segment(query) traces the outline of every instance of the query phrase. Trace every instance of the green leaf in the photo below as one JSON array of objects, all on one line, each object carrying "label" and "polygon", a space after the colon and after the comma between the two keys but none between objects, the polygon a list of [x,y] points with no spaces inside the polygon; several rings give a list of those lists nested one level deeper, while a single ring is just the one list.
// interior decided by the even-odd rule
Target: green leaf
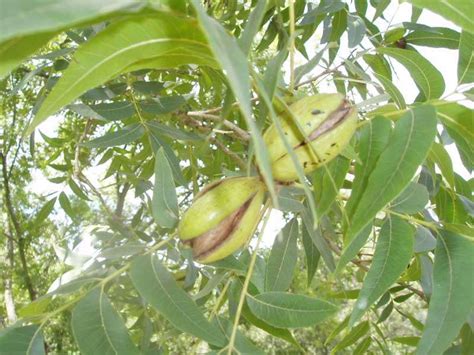
[{"label": "green leaf", "polygon": [[370,346],[372,340],[370,337],[370,336],[363,339],[354,350],[352,354],[353,355],[362,355],[367,354],[367,351]]},{"label": "green leaf", "polygon": [[202,140],[202,138],[195,133],[187,132],[181,129],[177,129],[160,123],[156,121],[147,121],[146,126],[152,130],[156,130],[156,133],[162,134],[171,138],[184,141],[191,141]]},{"label": "green leaf", "polygon": [[436,205],[436,212],[440,220],[444,222],[458,224],[463,225],[467,222],[468,216],[465,210],[463,203],[453,191],[440,186],[438,193],[435,197]]},{"label": "green leaf", "polygon": [[117,120],[121,120],[132,116],[135,114],[135,110],[133,104],[129,102],[125,101],[117,101],[119,102],[103,103],[89,106],[92,110],[107,120],[111,120],[112,121]]},{"label": "green leaf", "polygon": [[297,241],[299,233],[299,226],[297,218],[293,218],[275,238],[273,245],[267,264],[265,275],[265,291],[286,291],[290,286],[292,281],[297,259]]},{"label": "green leaf", "polygon": [[455,338],[469,315],[469,311],[474,308],[474,289],[472,285],[472,270],[474,270],[474,243],[472,239],[447,231],[442,231],[438,234],[433,276],[433,291],[430,301],[425,328],[418,346],[417,354],[425,354],[440,353],[447,348]]},{"label": "green leaf", "polygon": [[[215,66],[205,39],[195,22],[190,19],[157,12],[150,17],[142,16],[126,18],[111,25],[83,45],[77,50],[71,63],[45,100],[41,106],[29,128],[27,134],[31,133],[35,127],[62,107],[75,99],[88,90],[95,87],[124,72],[152,67],[157,69],[168,68],[191,63]],[[148,58],[153,58],[153,62],[147,62]]]},{"label": "green leaf", "polygon": [[352,48],[356,46],[361,42],[365,35],[366,29],[365,22],[358,16],[353,14],[349,14],[347,18],[348,42],[349,48]]},{"label": "green leaf", "polygon": [[255,296],[247,295],[247,301],[252,313],[262,320],[276,327],[283,328],[293,328],[308,327],[322,322],[337,311],[337,306],[326,301],[302,295],[282,292],[267,292]]},{"label": "green leaf", "polygon": [[143,136],[145,131],[143,126],[139,123],[135,123],[119,129],[115,131],[106,133],[104,136],[97,138],[87,142],[83,143],[84,146],[91,148],[104,148],[122,145],[128,144],[135,141]]},{"label": "green leaf", "polygon": [[277,198],[273,181],[268,153],[261,134],[252,115],[252,109],[250,99],[251,89],[247,59],[244,53],[241,51],[234,38],[230,36],[218,22],[212,18],[208,16],[198,0],[191,0],[197,14],[198,19],[208,39],[211,49],[220,65],[225,72],[229,85],[233,92],[235,97],[239,103],[241,112],[251,133],[253,146],[259,168],[273,201],[277,202]]},{"label": "green leaf", "polygon": [[460,38],[459,32],[453,30],[448,28],[438,27],[430,27],[429,30],[416,29],[404,37],[408,44],[415,45],[433,47],[437,48],[440,47],[452,49],[458,49]]},{"label": "green leaf", "polygon": [[160,131],[152,125],[151,125],[147,131],[150,144],[152,148],[156,153],[162,147],[172,170],[175,181],[178,185],[185,185],[186,183],[179,164],[179,161],[175,154],[173,150],[164,140],[161,136],[162,131]]},{"label": "green leaf", "polygon": [[74,194],[80,198],[85,200],[90,201],[90,200],[86,194],[72,178],[70,178],[68,182],[69,187],[70,187]]},{"label": "green leaf", "polygon": [[371,266],[366,276],[358,298],[353,309],[349,324],[350,327],[354,325],[377,299],[382,296],[385,292],[398,278],[405,271],[413,253],[414,235],[414,229],[406,222],[398,217],[388,217],[382,226],[377,242],[375,251]]},{"label": "green leaf", "polygon": [[53,0],[37,1],[29,0],[20,2],[10,1],[2,4],[2,11],[0,14],[0,42],[12,38],[29,34],[34,34],[61,30],[85,21],[95,19],[113,12],[133,7],[136,9],[137,1],[131,0],[106,0],[98,2],[94,1],[71,0],[66,3],[60,0]]},{"label": "green leaf", "polygon": [[211,344],[218,346],[224,346],[226,339],[220,330],[215,326],[208,322],[198,307],[190,297],[176,282],[173,276],[161,263],[157,258],[151,255],[147,255],[136,258],[132,263],[130,272],[130,276],[135,287],[143,298],[148,302],[162,315],[179,330],[191,334],[200,338]]},{"label": "green leaf", "polygon": [[321,60],[327,49],[331,47],[330,45],[326,45],[325,47],[319,50],[313,58],[306,63],[302,65],[295,68],[295,84],[298,84],[304,76],[305,75],[309,73],[318,65]]},{"label": "green leaf", "polygon": [[423,0],[407,0],[414,5],[420,8],[425,8],[438,14],[453,22],[463,28],[472,33],[474,33],[474,21],[471,15],[472,9],[472,3],[468,0],[445,0],[441,1]]},{"label": "green leaf", "polygon": [[382,54],[390,56],[402,64],[407,69],[423,95],[424,100],[439,98],[443,94],[445,87],[445,83],[442,74],[426,59],[417,52],[395,48],[378,48],[377,51]]},{"label": "green leaf", "polygon": [[353,328],[344,337],[331,351],[331,354],[334,354],[341,350],[342,350],[354,344],[361,338],[366,334],[367,334],[370,329],[370,324],[368,321],[364,321]]},{"label": "green leaf", "polygon": [[173,112],[182,107],[187,101],[181,96],[162,96],[164,97],[154,98],[153,101],[145,102],[141,102],[140,105],[141,108],[144,112],[157,115],[160,114],[164,114],[168,113]]},{"label": "green leaf", "polygon": [[420,253],[429,251],[433,250],[436,246],[436,239],[428,229],[422,226],[418,226],[416,232],[415,237],[414,252],[416,253]]},{"label": "green leaf", "polygon": [[306,229],[315,246],[316,246],[329,270],[334,271],[335,269],[335,262],[330,248],[327,242],[321,233],[320,229],[314,227],[315,223],[306,207],[301,213],[301,217],[303,218],[303,222]]},{"label": "green leaf", "polygon": [[257,5],[248,18],[243,32],[241,37],[239,38],[238,43],[241,49],[244,54],[248,54],[251,48],[252,43],[254,39],[260,28],[265,12],[267,1],[265,0],[259,0]]},{"label": "green leaf", "polygon": [[[258,318],[253,314],[248,306],[247,302],[244,302],[242,310],[242,314],[245,319],[253,325],[276,337],[280,338],[294,345],[298,346],[297,342],[294,338],[291,332],[287,329],[279,328],[272,326]],[[231,299],[235,299],[235,303],[237,303],[239,298],[242,291],[242,284],[241,280],[237,279],[231,285],[229,289],[229,305],[234,301]],[[228,307],[231,308],[231,306]]]},{"label": "green leaf", "polygon": [[94,288],[77,304],[72,313],[72,317],[71,322],[73,333],[81,354],[106,354],[110,353],[117,354],[139,354],[139,352],[131,340],[126,327],[118,312],[115,310],[102,289]]},{"label": "green leaf", "polygon": [[11,355],[16,354],[37,355],[41,355],[45,354],[44,347],[44,342],[41,330],[37,325],[28,325],[30,326],[16,327],[9,327],[0,331],[0,354]]},{"label": "green leaf", "polygon": [[[14,38],[0,44],[0,80],[12,70],[24,61],[24,60],[43,46],[47,44],[54,34],[50,33],[46,33],[42,34],[34,35],[29,36]],[[3,24],[0,19],[0,23]]]},{"label": "green leaf", "polygon": [[343,157],[339,156],[326,165],[316,170],[313,176],[313,187],[315,198],[317,215],[320,217],[326,214],[335,200],[344,182],[345,178],[350,166],[350,160]]},{"label": "green leaf", "polygon": [[436,106],[438,117],[446,128],[450,137],[454,140],[459,151],[462,161],[468,170],[474,170],[474,130],[471,128],[474,127],[474,111],[467,107],[454,102],[442,101],[436,100],[432,104]]},{"label": "green leaf", "polygon": [[370,121],[360,130],[359,147],[359,154],[361,162],[356,162],[355,171],[355,177],[353,182],[351,195],[345,207],[347,214],[349,218],[353,215],[355,208],[359,202],[367,186],[367,184],[370,174],[374,168],[380,155],[387,145],[391,134],[391,122],[384,117],[379,116]]},{"label": "green leaf", "polygon": [[454,173],[453,168],[453,164],[450,156],[442,144],[434,142],[430,150],[429,155],[429,159],[439,167],[443,176],[446,180],[449,186],[454,190],[455,184]]},{"label": "green leaf", "polygon": [[320,254],[310,235],[306,228],[302,228],[303,244],[306,257],[307,281],[307,287],[309,287],[312,281],[318,266],[319,261],[320,257]]},{"label": "green leaf", "polygon": [[392,99],[401,110],[406,108],[406,103],[404,99],[403,95],[399,90],[393,83],[393,82],[384,76],[381,75],[377,73],[373,73],[380,82],[385,90],[390,96]]},{"label": "green leaf", "polygon": [[152,214],[157,224],[165,228],[173,228],[177,222],[179,213],[178,204],[175,185],[174,184],[172,171],[167,158],[162,147],[156,152],[155,163],[155,178],[152,201]]},{"label": "green leaf", "polygon": [[[395,127],[385,150],[382,152],[368,178],[366,186],[351,218],[351,223],[346,233],[344,253],[349,249],[351,255],[345,255],[344,260],[350,260],[358,251],[351,248],[354,238],[368,225],[378,212],[397,196],[409,183],[419,166],[425,159],[436,133],[436,115],[433,106],[423,105],[412,109],[407,112],[395,123]],[[345,265],[340,262],[337,269]]]},{"label": "green leaf", "polygon": [[474,82],[474,34],[463,31],[461,34],[459,46],[459,51],[458,68],[457,72],[458,76],[458,84],[470,83]]},{"label": "green leaf", "polygon": [[407,336],[405,337],[396,337],[392,339],[394,341],[398,343],[408,345],[414,347],[416,347],[420,339],[419,337],[413,336]]},{"label": "green leaf", "polygon": [[384,57],[384,56],[377,54],[364,54],[363,57],[364,61],[367,63],[374,73],[378,74],[386,78],[391,81],[392,79],[392,72],[390,66],[388,62]]},{"label": "green leaf", "polygon": [[62,207],[65,213],[74,221],[76,220],[76,217],[71,205],[69,199],[65,193],[63,192],[61,192],[58,199],[61,207]]},{"label": "green leaf", "polygon": [[34,224],[37,226],[44,222],[49,215],[53,211],[55,203],[57,199],[56,196],[45,203],[41,209],[40,209],[36,215]]},{"label": "green leaf", "polygon": [[157,95],[160,91],[164,89],[164,83],[155,81],[136,81],[132,83],[132,88],[138,92],[147,95]]},{"label": "green leaf", "polygon": [[394,201],[390,204],[390,209],[397,212],[409,214],[414,214],[418,212],[422,211],[429,201],[429,195],[426,187],[422,185],[417,183],[411,182]]}]

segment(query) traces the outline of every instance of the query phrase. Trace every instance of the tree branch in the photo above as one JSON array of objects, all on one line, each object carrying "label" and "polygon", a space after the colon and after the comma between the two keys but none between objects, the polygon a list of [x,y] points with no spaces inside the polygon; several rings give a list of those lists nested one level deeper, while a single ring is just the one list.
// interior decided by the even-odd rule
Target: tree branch
[{"label": "tree branch", "polygon": [[4,195],[5,204],[7,208],[7,212],[9,220],[13,227],[18,244],[18,248],[22,269],[23,278],[31,300],[35,300],[37,294],[31,279],[26,258],[26,249],[25,240],[18,216],[13,207],[7,164],[7,157],[0,151],[0,157],[2,168]]}]

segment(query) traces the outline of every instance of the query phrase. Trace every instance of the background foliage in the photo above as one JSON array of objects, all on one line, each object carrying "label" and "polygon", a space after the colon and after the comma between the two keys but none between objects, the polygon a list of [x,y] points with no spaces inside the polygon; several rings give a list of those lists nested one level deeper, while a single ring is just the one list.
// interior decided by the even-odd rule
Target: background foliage
[{"label": "background foliage", "polygon": [[[0,354],[80,352],[84,354],[194,352],[258,353],[278,351],[321,353],[403,352],[465,354],[474,353],[473,279],[474,263],[472,182],[455,173],[446,145],[455,144],[465,168],[472,174],[474,133],[472,109],[474,74],[472,0],[431,1],[411,0],[411,21],[395,24],[387,14],[392,2],[383,0],[325,1],[130,1],[23,1],[4,2],[0,13],[1,161],[2,199],[0,241],[1,285]],[[269,250],[258,247],[266,222],[261,225],[250,248],[209,266],[196,264],[176,236],[176,222],[202,186],[224,176],[257,175],[257,168],[268,188],[269,202],[288,222]],[[274,186],[262,131],[277,119],[276,112],[290,99],[319,92],[342,92],[360,109],[359,128],[349,147],[338,158],[292,186]],[[457,51],[457,77],[455,93],[447,92],[443,74],[421,53],[424,47]],[[461,31],[417,22],[425,8],[455,23]],[[402,67],[419,93],[413,101],[396,82]],[[56,188],[45,194],[44,175]]]}]

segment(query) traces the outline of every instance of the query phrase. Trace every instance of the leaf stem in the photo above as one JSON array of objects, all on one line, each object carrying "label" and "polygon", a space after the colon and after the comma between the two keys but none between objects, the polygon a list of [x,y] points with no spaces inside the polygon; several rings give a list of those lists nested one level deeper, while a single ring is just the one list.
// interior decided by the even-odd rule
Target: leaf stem
[{"label": "leaf stem", "polygon": [[295,40],[294,36],[295,30],[295,21],[294,4],[294,0],[289,0],[289,13],[290,29],[289,27],[290,33],[289,53],[290,67],[290,81],[289,88],[292,93],[295,87],[295,75],[294,71],[295,67],[295,62],[294,58],[295,54]]},{"label": "leaf stem", "polygon": [[252,255],[248,270],[246,275],[235,316],[231,336],[229,341],[227,354],[232,355],[232,351],[234,347],[237,331],[238,326],[245,299],[250,281],[256,261],[257,253],[261,241],[268,221],[270,216],[270,211],[271,200],[269,200],[263,209],[269,211],[265,217],[262,227],[260,231],[254,251]]}]

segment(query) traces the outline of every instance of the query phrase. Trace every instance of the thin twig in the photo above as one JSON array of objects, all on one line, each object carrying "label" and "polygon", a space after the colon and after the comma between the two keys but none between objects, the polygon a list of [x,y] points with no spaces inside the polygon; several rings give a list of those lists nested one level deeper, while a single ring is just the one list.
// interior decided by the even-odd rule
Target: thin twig
[{"label": "thin twig", "polygon": [[264,209],[269,211],[265,218],[260,232],[257,241],[254,252],[253,252],[249,266],[242,289],[238,305],[236,312],[231,335],[228,346],[226,347],[228,351],[227,352],[228,355],[232,355],[232,351],[234,347],[237,331],[238,326],[246,295],[247,295],[247,291],[256,261],[257,253],[261,241],[268,221],[270,216],[271,201],[269,200],[265,205]]},{"label": "thin twig", "polygon": [[200,117],[202,118],[211,120],[215,122],[219,122],[236,133],[241,139],[245,141],[249,141],[250,139],[250,135],[249,133],[230,121],[223,119],[219,116],[211,114],[200,112],[196,112],[190,111],[186,113],[188,116],[195,117]]}]

